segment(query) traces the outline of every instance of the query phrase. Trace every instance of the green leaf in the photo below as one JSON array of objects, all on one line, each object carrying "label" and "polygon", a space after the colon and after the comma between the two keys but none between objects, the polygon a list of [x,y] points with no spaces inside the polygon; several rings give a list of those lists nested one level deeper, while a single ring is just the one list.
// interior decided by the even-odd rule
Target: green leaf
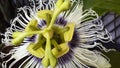
[{"label": "green leaf", "polygon": [[102,0],[83,0],[83,5],[84,3],[83,9],[87,9],[92,8],[102,2]]},{"label": "green leaf", "polygon": [[114,52],[108,52],[103,54],[107,55],[107,56],[110,60],[110,62],[112,66],[111,68],[120,68],[120,62],[119,64],[120,60],[119,62],[120,58],[120,52],[114,51],[116,52],[112,51]]},{"label": "green leaf", "polygon": [[100,16],[106,13],[107,12],[109,11],[106,9],[101,8],[97,7],[94,7],[93,10],[95,10],[98,15]]},{"label": "green leaf", "polygon": [[120,0],[84,0],[84,9],[93,8],[97,13],[101,15],[102,14],[109,11],[115,12],[119,14],[120,14],[120,6],[119,8],[120,4]]}]

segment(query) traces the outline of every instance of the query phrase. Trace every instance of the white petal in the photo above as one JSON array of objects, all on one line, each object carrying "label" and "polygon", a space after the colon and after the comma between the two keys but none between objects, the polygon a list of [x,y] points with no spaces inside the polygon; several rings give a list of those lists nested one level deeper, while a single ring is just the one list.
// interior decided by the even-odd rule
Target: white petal
[{"label": "white petal", "polygon": [[12,56],[14,58],[17,60],[23,57],[30,55],[28,51],[26,50],[27,46],[31,43],[27,43],[14,49],[12,50],[16,50]]},{"label": "white petal", "polygon": [[110,62],[109,64],[107,60],[100,55],[97,55],[98,59],[96,64],[98,65],[98,68],[110,68],[111,66]]},{"label": "white petal", "polygon": [[[76,4],[71,12],[67,12],[70,14],[66,17],[66,19],[68,22],[72,22],[76,23],[77,26],[81,21],[82,20],[80,20],[82,15],[83,9],[82,11],[83,5],[83,3],[81,2],[77,2],[77,4]],[[81,0],[77,0],[79,1]]]},{"label": "white petal", "polygon": [[[109,62],[109,61],[106,60],[105,57],[104,57],[98,52],[92,51],[85,49],[77,47],[78,48],[76,48],[72,51],[74,51],[74,56],[79,59],[79,62],[80,60],[83,64],[88,65],[99,68],[110,68],[111,66]],[[106,63],[107,66],[105,66]],[[102,62],[104,63],[101,63]]]}]

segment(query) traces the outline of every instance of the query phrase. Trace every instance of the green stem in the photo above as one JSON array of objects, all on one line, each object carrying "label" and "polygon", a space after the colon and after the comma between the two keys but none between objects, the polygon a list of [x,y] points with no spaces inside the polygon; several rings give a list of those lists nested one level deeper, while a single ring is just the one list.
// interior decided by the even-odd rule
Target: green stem
[{"label": "green stem", "polygon": [[50,30],[55,22],[56,19],[59,14],[60,14],[61,10],[59,9],[55,9],[55,11],[53,15],[52,19],[48,27],[48,30]]},{"label": "green stem", "polygon": [[43,47],[42,46],[46,40],[44,39],[46,38],[42,38],[42,35],[39,35],[37,41],[37,42],[34,47],[33,49],[35,50],[39,48],[39,47]]},{"label": "green stem", "polygon": [[47,31],[46,43],[46,49],[47,53],[52,53],[50,52],[51,50],[51,46],[49,33]]},{"label": "green stem", "polygon": [[61,48],[56,41],[57,40],[52,39],[51,41],[57,51],[60,51],[61,49]]},{"label": "green stem", "polygon": [[69,30],[69,27],[65,27],[61,29],[57,32],[60,34],[65,32]]},{"label": "green stem", "polygon": [[57,66],[56,65],[57,61],[56,57],[52,54],[51,45],[49,32],[46,32],[45,36],[46,40],[46,44],[45,53],[45,57],[42,59],[47,59],[47,61],[45,61],[43,60],[44,63],[42,64],[46,63],[45,64],[49,62],[51,63],[49,64],[53,67]]},{"label": "green stem", "polygon": [[46,29],[45,29],[41,31],[37,31],[25,32],[26,33],[25,36],[28,36],[36,34],[41,34],[49,31]]}]

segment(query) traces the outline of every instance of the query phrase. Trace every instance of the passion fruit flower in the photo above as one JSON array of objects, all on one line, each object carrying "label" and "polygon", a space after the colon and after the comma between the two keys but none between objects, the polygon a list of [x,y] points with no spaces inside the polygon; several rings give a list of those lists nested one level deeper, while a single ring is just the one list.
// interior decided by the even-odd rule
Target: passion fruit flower
[{"label": "passion fruit flower", "polygon": [[[102,22],[99,18],[96,12],[91,9],[88,9],[83,11],[83,1],[81,0],[76,1],[64,0],[58,0],[57,2],[53,0],[43,1],[45,0],[39,0],[36,6],[33,0],[33,6],[31,7],[25,6],[18,9],[22,13],[18,13],[17,17],[12,21],[11,22],[11,27],[9,27],[5,33],[5,37],[2,42],[6,44],[6,45],[11,44],[15,46],[14,48],[10,50],[10,52],[6,54],[6,53],[1,52],[1,56],[2,58],[6,58],[7,56],[7,60],[3,60],[2,67],[5,68],[13,68],[16,64],[18,68],[39,68],[50,67],[55,68],[53,67],[60,68],[88,68],[92,67],[101,68],[110,68],[111,66],[108,59],[99,51],[101,50],[106,51],[109,49],[107,49],[99,42],[97,42],[98,40],[102,42],[109,42],[111,39],[111,37],[107,31],[108,30],[103,30],[103,27]],[[100,50],[99,50],[95,48],[99,48]],[[45,3],[47,2],[48,4]]]}]

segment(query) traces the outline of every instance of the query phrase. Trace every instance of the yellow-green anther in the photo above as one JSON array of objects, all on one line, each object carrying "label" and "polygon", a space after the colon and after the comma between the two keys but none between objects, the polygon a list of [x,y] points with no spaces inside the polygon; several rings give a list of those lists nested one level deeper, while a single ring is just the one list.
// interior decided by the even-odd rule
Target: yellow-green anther
[{"label": "yellow-green anther", "polygon": [[61,5],[59,8],[61,11],[65,11],[69,9],[71,6],[70,0],[65,0]]},{"label": "yellow-green anther", "polygon": [[70,28],[69,29],[69,30],[64,33],[64,40],[67,41],[71,41],[74,33],[75,24],[73,23],[69,23],[65,26]]},{"label": "yellow-green anther", "polygon": [[58,0],[56,3],[56,7],[60,7],[61,5],[64,1],[65,0]]},{"label": "yellow-green anther", "polygon": [[49,27],[48,25],[48,30],[51,29],[54,23],[57,18],[57,17],[60,13],[69,9],[70,7],[70,1],[68,0],[63,1],[65,2],[58,0],[57,3],[56,7],[54,11],[53,16],[51,20]]},{"label": "yellow-green anther", "polygon": [[62,50],[58,51],[54,48],[52,50],[53,55],[57,58],[58,58],[66,54],[67,52],[68,54],[69,48],[68,43],[66,42],[64,43],[63,43],[59,45],[61,49]]},{"label": "yellow-green anther", "polygon": [[12,36],[13,37],[12,44],[14,45],[18,45],[23,41],[26,36],[26,33],[18,32],[14,32]]},{"label": "yellow-green anther", "polygon": [[43,58],[45,52],[43,48],[41,47],[40,47],[36,49],[33,48],[36,46],[40,46],[38,45],[33,44],[35,43],[31,43],[27,48],[28,52],[29,52],[33,55],[39,58]]},{"label": "yellow-green anther", "polygon": [[14,45],[18,45],[23,42],[24,38],[25,37],[18,37],[14,39],[13,38],[12,43]]},{"label": "yellow-green anther", "polygon": [[13,38],[15,38],[19,36],[19,34],[20,36],[22,32],[14,32],[12,35]]}]

